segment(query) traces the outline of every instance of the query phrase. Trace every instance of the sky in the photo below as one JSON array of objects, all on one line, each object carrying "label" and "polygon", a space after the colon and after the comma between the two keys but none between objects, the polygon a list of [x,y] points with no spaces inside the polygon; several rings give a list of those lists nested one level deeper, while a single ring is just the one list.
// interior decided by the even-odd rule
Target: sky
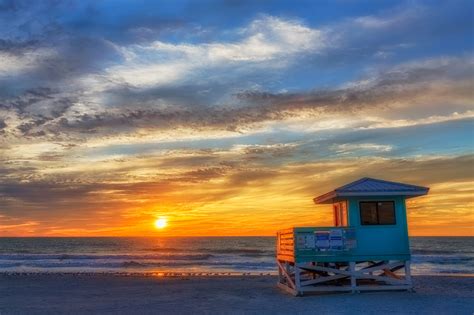
[{"label": "sky", "polygon": [[[314,205],[312,198],[365,176],[431,187],[429,195],[408,200],[409,235],[474,235],[474,127],[473,3],[469,1],[252,1],[248,0],[198,1],[20,1],[0,0],[0,236],[185,236],[274,235],[277,230],[291,226],[327,226],[333,223],[330,205]],[[154,228],[153,221],[164,217],[169,225],[160,231]]]}]

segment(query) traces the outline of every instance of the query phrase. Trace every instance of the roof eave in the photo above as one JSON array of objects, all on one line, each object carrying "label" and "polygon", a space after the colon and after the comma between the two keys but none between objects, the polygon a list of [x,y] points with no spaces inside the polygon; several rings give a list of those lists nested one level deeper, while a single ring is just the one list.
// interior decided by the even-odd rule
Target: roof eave
[{"label": "roof eave", "polygon": [[317,204],[323,204],[332,203],[333,199],[340,197],[360,197],[383,196],[405,196],[409,198],[425,195],[428,193],[429,189],[427,187],[425,190],[411,191],[389,191],[367,192],[341,192],[333,191],[317,197],[312,200]]},{"label": "roof eave", "polygon": [[388,191],[366,192],[345,192],[337,193],[336,196],[341,197],[351,197],[378,196],[420,196],[425,195],[428,193],[428,189],[423,191]]},{"label": "roof eave", "polygon": [[[332,200],[336,197],[336,193],[334,190],[323,195],[318,196],[313,199],[314,203],[317,204],[332,203]],[[328,201],[330,202],[327,202]]]}]

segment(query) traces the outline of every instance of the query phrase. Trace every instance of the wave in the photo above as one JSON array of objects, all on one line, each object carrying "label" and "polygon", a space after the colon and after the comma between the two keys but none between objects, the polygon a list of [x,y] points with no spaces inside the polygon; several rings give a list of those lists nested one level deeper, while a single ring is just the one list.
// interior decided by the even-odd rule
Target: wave
[{"label": "wave", "polygon": [[217,249],[201,248],[197,251],[204,252],[210,252],[218,254],[235,254],[240,255],[238,254],[251,255],[270,255],[274,256],[276,251],[272,250],[255,249],[239,248],[227,248]]},{"label": "wave", "polygon": [[183,268],[199,269],[203,270],[214,269],[249,270],[275,270],[276,266],[274,262],[238,262],[234,261],[220,262],[216,261],[210,262],[173,261],[158,262],[156,261],[136,261],[132,260],[128,261],[83,261],[79,260],[75,261],[60,261],[40,260],[38,261],[14,261],[0,262],[0,273],[2,270],[41,269],[45,269],[50,270],[55,269],[74,268],[78,270],[95,270],[112,269],[116,270],[125,269],[149,269],[158,268],[175,270]]},{"label": "wave", "polygon": [[133,267],[146,267],[146,265],[135,261],[126,261],[121,264],[121,266],[126,268]]},{"label": "wave", "polygon": [[231,254],[251,257],[254,256],[274,256],[276,251],[272,250],[258,249],[240,248],[202,248],[188,249],[190,248],[183,249],[160,247],[156,248],[144,248],[143,251],[162,252],[189,252],[198,253],[221,254]]},{"label": "wave", "polygon": [[442,250],[424,249],[412,249],[411,252],[414,255],[451,255],[459,253],[466,254],[474,254],[474,251],[458,250],[460,251],[448,250]]},{"label": "wave", "polygon": [[413,255],[411,260],[415,263],[432,263],[441,265],[462,264],[467,264],[474,263],[474,256],[458,255]]},{"label": "wave", "polygon": [[86,254],[0,254],[0,261],[5,260],[57,260],[61,261],[68,260],[108,260],[121,259],[138,260],[142,259],[165,260],[206,260],[215,256],[208,254],[186,254],[180,255],[172,254],[168,255],[146,254],[100,254],[96,255]]},{"label": "wave", "polygon": [[186,250],[175,248],[157,247],[155,248],[143,248],[143,251],[160,252],[181,252],[185,251],[189,252],[190,251],[194,252],[195,251],[191,250],[186,249]]},{"label": "wave", "polygon": [[[169,239],[113,238],[98,239],[82,238],[69,238],[51,239],[47,238],[31,239],[0,239],[0,273],[9,272],[36,272],[40,273],[83,272],[125,273],[172,272],[276,272],[274,238],[184,238]],[[474,253],[472,239],[435,238],[425,239],[411,239],[412,247],[412,266],[415,274],[424,274],[471,273],[474,268]]]}]

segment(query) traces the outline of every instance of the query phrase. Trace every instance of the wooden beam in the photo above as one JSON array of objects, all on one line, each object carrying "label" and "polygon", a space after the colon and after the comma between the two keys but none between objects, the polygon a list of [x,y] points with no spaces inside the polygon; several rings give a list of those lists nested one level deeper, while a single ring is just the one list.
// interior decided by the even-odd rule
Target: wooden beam
[{"label": "wooden beam", "polygon": [[351,276],[351,272],[346,270],[334,268],[318,266],[314,266],[302,265],[297,264],[299,268],[308,270],[321,271],[334,273],[339,274],[348,275],[346,276]]},{"label": "wooden beam", "polygon": [[311,280],[309,280],[301,281],[301,285],[302,287],[305,286],[317,284],[340,279],[345,279],[349,277],[345,275],[333,275],[331,276],[321,277]]},{"label": "wooden beam", "polygon": [[351,288],[347,286],[335,286],[325,285],[323,286],[308,286],[302,287],[301,286],[300,291],[305,292],[330,292],[343,291],[350,292],[351,290]]},{"label": "wooden beam", "polygon": [[397,284],[401,285],[408,284],[404,281],[406,280],[400,280],[385,276],[379,276],[367,274],[358,274],[357,277],[357,279],[368,279],[385,282],[388,283],[395,285]]},{"label": "wooden beam", "polygon": [[295,289],[296,289],[295,283],[293,281],[290,275],[287,271],[285,267],[277,260],[278,267],[280,268],[285,279],[287,283],[289,283],[292,288]]},{"label": "wooden beam", "polygon": [[397,262],[390,263],[386,264],[377,264],[376,266],[372,266],[368,268],[364,268],[359,270],[361,272],[365,272],[363,273],[376,271],[378,270],[389,269],[404,265],[404,262],[397,261]]},{"label": "wooden beam", "polygon": [[277,286],[281,289],[294,296],[298,296],[299,294],[299,292],[294,289],[293,289],[289,287],[284,284],[280,283],[277,283]]},{"label": "wooden beam", "polygon": [[407,290],[411,289],[411,286],[409,285],[365,285],[361,286],[357,286],[357,290],[360,291],[379,291],[398,290]]},{"label": "wooden beam", "polygon": [[390,270],[388,269],[387,269],[383,269],[385,275],[386,275],[399,280],[400,280],[404,279]]}]

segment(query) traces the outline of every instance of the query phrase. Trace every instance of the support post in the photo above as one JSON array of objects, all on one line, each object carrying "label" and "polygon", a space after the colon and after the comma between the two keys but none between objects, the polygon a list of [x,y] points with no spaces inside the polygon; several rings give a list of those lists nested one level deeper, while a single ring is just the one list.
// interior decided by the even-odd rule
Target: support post
[{"label": "support post", "polygon": [[356,279],[355,266],[355,262],[349,262],[350,277],[351,283],[351,292],[354,293],[356,292],[357,281]]},{"label": "support post", "polygon": [[283,283],[283,274],[281,269],[279,265],[278,268],[278,275],[279,283]]},{"label": "support post", "polygon": [[410,287],[410,290],[414,291],[413,290],[413,285],[411,275],[411,264],[410,260],[406,260],[408,261],[405,261],[405,278],[407,283]]},{"label": "support post", "polygon": [[302,295],[301,290],[301,270],[296,263],[294,267],[295,277],[295,285],[296,295],[298,296]]}]

